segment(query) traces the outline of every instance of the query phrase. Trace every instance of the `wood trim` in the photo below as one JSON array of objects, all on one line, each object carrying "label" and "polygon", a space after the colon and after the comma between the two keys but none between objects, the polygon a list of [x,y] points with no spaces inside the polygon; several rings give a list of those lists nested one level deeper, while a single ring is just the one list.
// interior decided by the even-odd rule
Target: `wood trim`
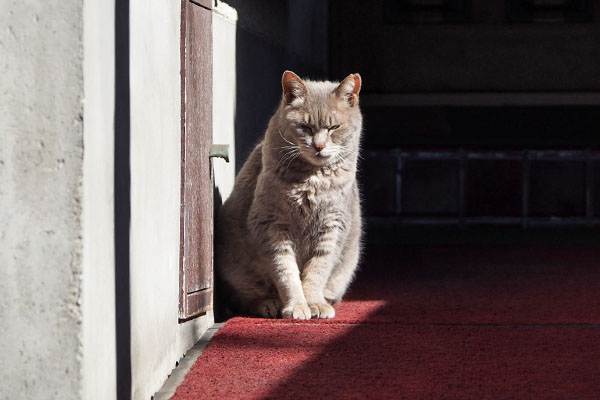
[{"label": "wood trim", "polygon": [[212,141],[212,11],[188,0],[182,1],[180,57],[181,61],[181,158],[180,240],[179,317],[182,321],[201,315],[212,308],[213,263],[213,178],[209,155],[209,147]]},{"label": "wood trim", "polygon": [[213,292],[212,287],[208,289],[193,293],[187,295],[184,310],[183,317],[179,318],[183,321],[188,320],[204,314],[208,311],[212,309],[213,299]]},{"label": "wood trim", "polygon": [[181,138],[181,173],[180,196],[180,244],[179,267],[179,316],[185,315],[185,305],[184,268],[183,262],[184,258],[184,187],[183,183],[185,178],[185,165],[183,161],[185,156],[185,71],[185,46],[186,24],[186,6],[187,0],[181,0],[180,43],[180,65],[181,87],[181,128],[180,132]]},{"label": "wood trim", "polygon": [[210,10],[212,10],[214,5],[215,0],[190,0],[190,2],[194,4]]}]

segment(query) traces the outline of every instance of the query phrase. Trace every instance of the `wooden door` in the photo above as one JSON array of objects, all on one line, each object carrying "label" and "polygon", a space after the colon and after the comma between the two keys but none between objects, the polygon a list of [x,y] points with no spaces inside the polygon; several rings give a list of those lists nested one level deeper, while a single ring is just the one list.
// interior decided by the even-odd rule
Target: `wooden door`
[{"label": "wooden door", "polygon": [[179,319],[184,320],[201,315],[212,308],[213,297],[213,178],[209,155],[209,147],[212,141],[212,21],[211,2],[193,2],[184,0],[182,4],[182,32],[181,49],[182,81],[182,163],[180,285],[180,296]]}]

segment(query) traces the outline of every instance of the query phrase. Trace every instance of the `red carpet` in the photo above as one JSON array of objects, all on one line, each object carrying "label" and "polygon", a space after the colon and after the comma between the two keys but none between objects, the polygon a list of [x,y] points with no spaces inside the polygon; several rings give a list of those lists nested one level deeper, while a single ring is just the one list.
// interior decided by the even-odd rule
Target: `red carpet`
[{"label": "red carpet", "polygon": [[592,399],[600,397],[600,252],[590,245],[564,246],[423,247],[371,252],[348,300],[338,306],[336,319],[301,322],[237,317],[230,320],[219,330],[177,391],[174,399],[228,398],[259,399],[343,398],[436,399]]}]

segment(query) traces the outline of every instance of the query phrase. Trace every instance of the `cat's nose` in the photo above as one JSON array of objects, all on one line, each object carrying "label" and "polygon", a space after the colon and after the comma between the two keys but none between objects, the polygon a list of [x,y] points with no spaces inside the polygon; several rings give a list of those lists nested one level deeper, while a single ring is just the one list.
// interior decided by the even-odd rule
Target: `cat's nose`
[{"label": "cat's nose", "polygon": [[313,145],[315,149],[319,152],[323,150],[324,148],[324,144],[320,143],[314,143]]}]

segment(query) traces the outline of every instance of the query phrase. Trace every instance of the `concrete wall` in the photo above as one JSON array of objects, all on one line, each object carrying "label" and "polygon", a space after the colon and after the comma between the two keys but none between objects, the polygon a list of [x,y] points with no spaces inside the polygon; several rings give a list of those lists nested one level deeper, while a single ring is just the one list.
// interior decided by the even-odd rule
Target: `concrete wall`
[{"label": "concrete wall", "polygon": [[[0,398],[115,399],[117,380],[115,332],[128,321],[115,322],[115,304],[124,300],[115,297],[115,204],[114,183],[115,137],[115,5],[98,0],[82,2],[63,1],[59,7],[36,3],[23,5],[16,1],[3,4],[0,13],[3,29],[0,33],[0,90],[0,174],[0,266],[0,319],[11,322],[0,325],[0,378],[3,384]],[[133,399],[147,399],[158,390],[183,353],[190,348],[213,322],[213,312],[183,324],[178,322],[181,152],[180,31],[180,2],[131,0],[129,26],[131,223],[129,240],[131,387]],[[233,144],[236,97],[236,11],[221,4],[215,12],[215,73],[214,142]],[[231,192],[235,165],[215,160],[215,184],[224,198]]]},{"label": "concrete wall", "polygon": [[85,0],[84,5],[83,21],[84,89],[84,136],[83,181],[83,257],[82,261],[83,373],[83,399],[110,399],[116,398],[115,296],[114,211],[114,132],[115,82],[114,3],[103,0]]},{"label": "concrete wall", "polygon": [[180,195],[181,167],[181,133],[180,28],[181,3],[177,1],[163,1],[131,0],[130,5],[130,50],[131,136],[131,235],[130,242],[132,394],[134,399],[149,399],[160,387],[178,360],[200,337],[212,322],[212,313],[183,324],[178,324],[179,284]]},{"label": "concrete wall", "polygon": [[81,0],[65,0],[58,2],[26,2],[15,0],[0,3],[0,166],[0,337],[0,397],[4,399],[77,399],[81,397],[82,360],[80,294],[82,243],[82,196],[83,116],[82,19],[83,5]]}]

